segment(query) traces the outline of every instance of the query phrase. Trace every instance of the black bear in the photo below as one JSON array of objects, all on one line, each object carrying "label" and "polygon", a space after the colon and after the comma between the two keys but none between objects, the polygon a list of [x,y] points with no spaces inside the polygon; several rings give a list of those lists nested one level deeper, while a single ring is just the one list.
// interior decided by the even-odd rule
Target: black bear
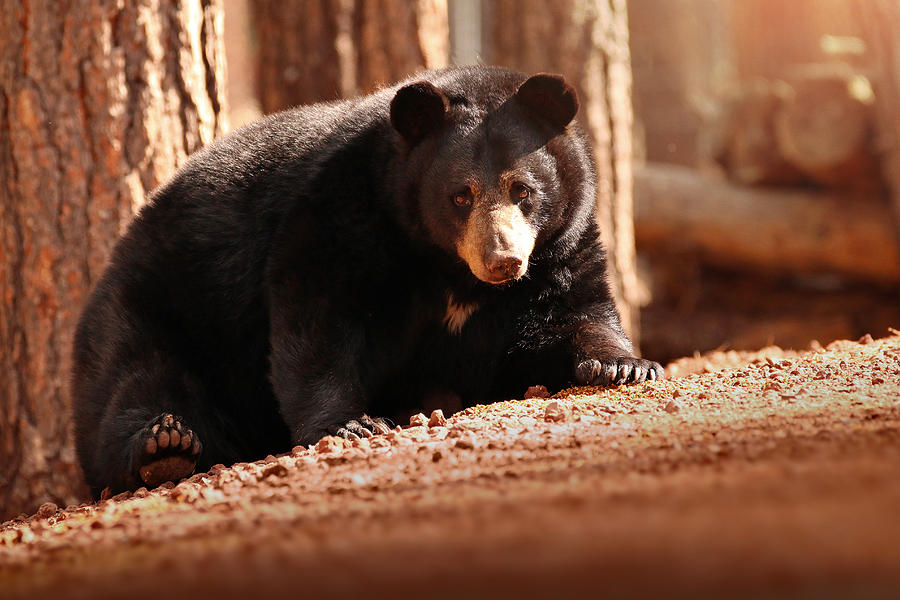
[{"label": "black bear", "polygon": [[155,192],[115,248],[111,262],[85,308],[75,337],[73,386],[77,449],[87,481],[95,494],[107,487],[114,492],[176,480],[214,464],[253,460],[334,434],[350,438],[388,430],[382,418],[407,411],[431,394],[453,394],[468,405],[517,397],[530,385],[637,383],[663,376],[659,364],[634,357],[607,289],[605,258],[595,223],[595,172],[586,138],[572,121],[579,107],[575,91],[562,77],[480,66],[433,71],[365,97],[287,110],[244,127],[195,154],[174,177]]}]

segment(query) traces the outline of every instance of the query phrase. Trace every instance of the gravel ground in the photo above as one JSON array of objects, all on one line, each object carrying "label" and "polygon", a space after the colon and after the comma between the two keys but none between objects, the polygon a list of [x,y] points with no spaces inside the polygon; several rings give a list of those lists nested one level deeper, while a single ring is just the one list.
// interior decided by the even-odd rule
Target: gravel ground
[{"label": "gravel ground", "polygon": [[[669,379],[620,389],[576,388],[555,395],[470,408],[446,420],[440,415],[414,417],[411,426],[353,444],[337,438],[255,463],[215,468],[179,484],[64,509],[45,504],[36,515],[0,525],[0,598],[53,598],[270,597],[549,597],[592,596],[874,598],[900,598],[900,335],[880,340],[841,341],[800,354],[769,347],[756,354],[717,353],[670,364]],[[525,395],[544,396],[537,387]]]}]

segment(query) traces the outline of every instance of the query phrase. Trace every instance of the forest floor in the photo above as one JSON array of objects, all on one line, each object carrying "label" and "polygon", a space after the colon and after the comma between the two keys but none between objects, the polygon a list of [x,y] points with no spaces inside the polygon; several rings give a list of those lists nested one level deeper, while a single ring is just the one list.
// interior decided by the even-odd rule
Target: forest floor
[{"label": "forest floor", "polygon": [[215,468],[182,483],[61,510],[46,504],[36,515],[0,525],[0,597],[56,598],[283,597],[564,597],[575,596],[884,598],[900,596],[900,335],[880,340],[842,341],[799,354],[770,347],[756,354],[719,353],[672,363],[667,380],[616,389],[576,388],[554,396],[475,407],[454,415],[444,426],[412,426],[351,444],[335,438],[257,463]]}]

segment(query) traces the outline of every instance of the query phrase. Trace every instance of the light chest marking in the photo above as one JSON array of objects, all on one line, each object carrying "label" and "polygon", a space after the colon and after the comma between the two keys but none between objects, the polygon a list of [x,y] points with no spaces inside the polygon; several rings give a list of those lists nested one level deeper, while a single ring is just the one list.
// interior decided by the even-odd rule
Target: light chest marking
[{"label": "light chest marking", "polygon": [[478,303],[457,303],[454,299],[452,294],[449,294],[447,307],[443,322],[447,329],[452,334],[459,334],[462,328],[469,318],[478,308]]}]

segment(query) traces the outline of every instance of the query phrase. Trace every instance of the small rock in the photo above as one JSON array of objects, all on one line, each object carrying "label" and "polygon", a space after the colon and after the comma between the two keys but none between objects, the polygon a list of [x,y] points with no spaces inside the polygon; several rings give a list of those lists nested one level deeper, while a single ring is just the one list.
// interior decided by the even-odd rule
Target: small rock
[{"label": "small rock", "polygon": [[429,427],[445,427],[447,423],[447,420],[444,415],[442,409],[437,409],[432,412],[428,424]]},{"label": "small rock", "polygon": [[679,411],[680,409],[678,405],[673,401],[669,401],[666,405],[664,410],[668,413],[674,413]]},{"label": "small rock", "polygon": [[544,413],[544,419],[549,422],[556,422],[565,420],[566,416],[564,408],[560,404],[559,402],[554,400],[550,402],[545,406]]},{"label": "small rock", "polygon": [[871,334],[867,333],[860,338],[859,337],[858,343],[865,345],[866,344],[870,344],[874,342],[874,340]]},{"label": "small rock", "polygon": [[277,478],[285,477],[288,473],[288,469],[280,463],[274,462],[265,467],[262,471],[259,478],[261,480],[270,477],[279,477]]},{"label": "small rock", "polygon": [[418,413],[411,416],[409,423],[411,427],[424,426],[428,425],[429,419],[422,413]]},{"label": "small rock", "polygon": [[455,447],[462,449],[468,449],[470,450],[474,448],[474,443],[469,439],[464,437],[458,439],[455,444]]},{"label": "small rock", "polygon": [[320,453],[331,453],[339,451],[343,448],[342,440],[334,436],[326,436],[318,441],[315,447],[316,451]]},{"label": "small rock", "polygon": [[550,394],[545,385],[537,385],[533,386],[530,386],[525,392],[524,396],[526,399],[535,398],[541,399],[550,397]]},{"label": "small rock", "polygon": [[876,376],[872,378],[872,384],[875,385],[879,385],[885,383],[885,381],[882,377]]},{"label": "small rock", "polygon": [[435,450],[432,455],[432,460],[433,462],[437,462],[441,460],[443,455],[442,454],[440,450]]},{"label": "small rock", "polygon": [[46,502],[41,505],[38,509],[36,515],[39,518],[47,518],[53,515],[58,511],[58,507],[55,503],[51,502]]},{"label": "small rock", "polygon": [[199,487],[192,484],[181,483],[172,489],[170,496],[171,499],[178,502],[187,503],[194,503],[200,498]]}]

